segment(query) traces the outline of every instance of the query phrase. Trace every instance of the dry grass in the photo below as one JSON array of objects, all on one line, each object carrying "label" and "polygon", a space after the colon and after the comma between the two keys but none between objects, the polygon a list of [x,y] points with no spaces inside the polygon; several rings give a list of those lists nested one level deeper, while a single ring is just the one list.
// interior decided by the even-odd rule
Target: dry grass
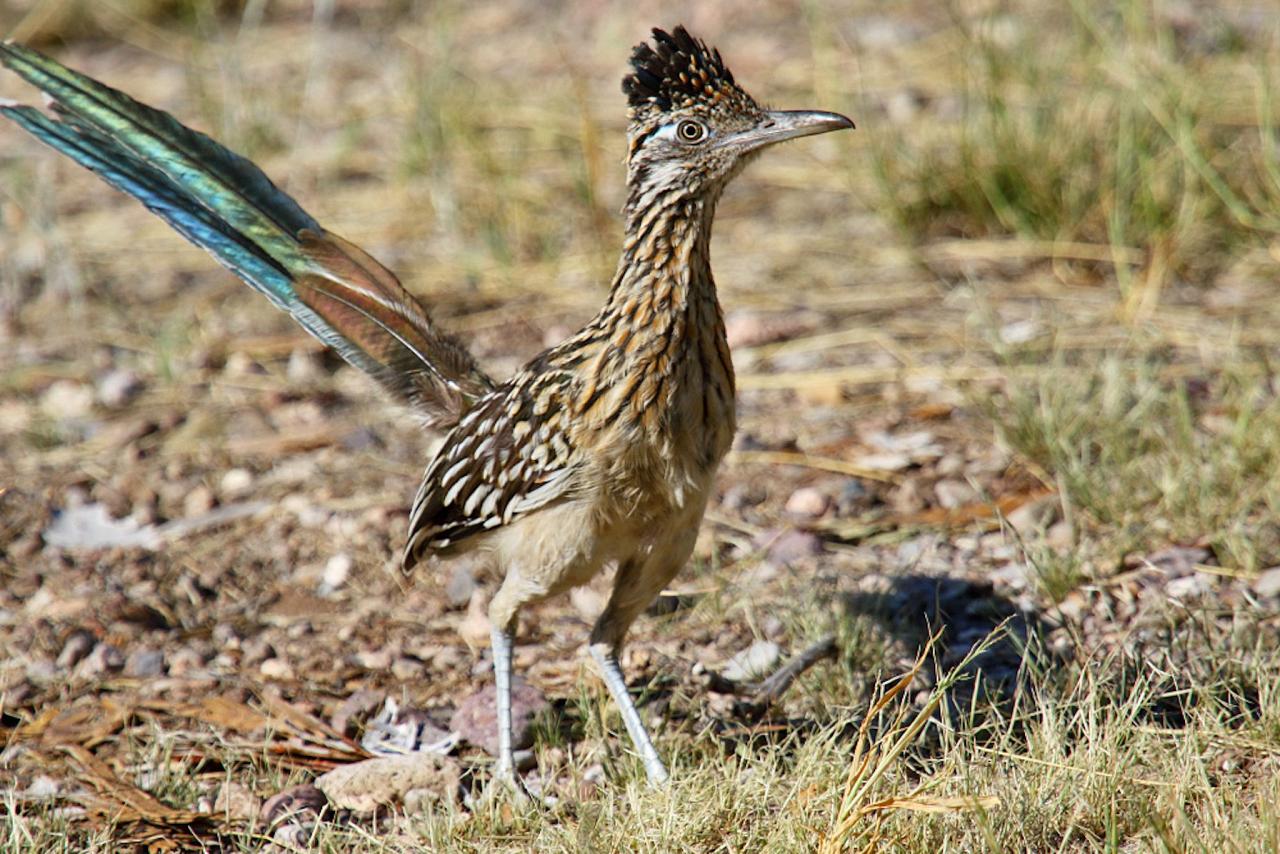
[{"label": "dry grass", "polygon": [[[112,3],[75,17],[76,3],[0,1],[0,28],[55,45],[72,63],[190,119],[253,156],[326,222],[394,267],[490,364],[509,369],[592,314],[612,267],[621,192],[622,111],[616,83],[628,47],[652,25],[684,20],[720,45],[742,81],[778,106],[820,106],[853,114],[859,133],[790,147],[757,164],[723,202],[713,254],[732,326],[783,329],[737,348],[745,445],[732,461],[674,613],[641,621],[629,670],[650,681],[675,782],[650,792],[603,691],[573,660],[584,620],[563,601],[537,611],[520,665],[559,703],[536,748],[559,801],[525,813],[494,804],[317,824],[313,850],[962,851],[1280,851],[1280,606],[1250,584],[1280,560],[1280,412],[1271,365],[1280,305],[1280,157],[1276,126],[1280,37],[1269,17],[1230,3],[1193,16],[1159,3],[896,4],[889,12],[838,2],[700,8],[423,4]],[[362,687],[434,710],[481,682],[484,658],[457,639],[466,611],[440,603],[445,574],[401,579],[392,564],[426,443],[412,424],[376,413],[371,391],[143,212],[1,127],[0,131],[0,627],[0,765],[16,782],[0,792],[0,847],[7,851],[111,851],[141,831],[64,809],[86,777],[54,741],[19,735],[40,715],[192,692],[232,692],[261,709],[269,685],[322,718]],[[91,745],[117,775],[172,809],[189,810],[230,779],[263,796],[315,776],[219,728],[140,709]],[[37,533],[71,494],[160,520],[183,518],[185,497],[202,486],[225,504],[224,474],[243,467],[272,513],[181,540],[162,553],[68,554],[42,548]],[[766,721],[739,721],[682,676],[766,636],[796,649],[831,631],[841,639],[840,661],[807,674]],[[209,650],[197,677],[134,681],[53,667],[68,637],[82,628],[101,641]],[[797,486],[825,489],[836,508],[806,526],[824,537],[827,551],[778,568],[768,556]],[[68,417],[48,400],[58,380],[89,389],[109,368],[136,372],[146,388],[130,406]],[[866,468],[876,433],[929,433],[932,450],[899,469]],[[343,552],[358,569],[334,601],[309,594],[329,558]],[[261,850],[263,829],[222,823],[204,839],[227,850]],[[262,637],[299,672],[292,680],[265,676],[244,651]],[[352,664],[353,656],[387,648],[421,668],[413,678]],[[1048,495],[1052,518],[1011,529],[996,511]],[[30,799],[34,766],[60,780],[60,799]],[[935,495],[942,481],[972,497],[958,506]],[[1193,565],[1174,571],[1157,554],[1172,549]],[[1030,583],[1012,588],[1001,578],[1021,566]],[[0,97],[29,95],[5,76]],[[142,605],[160,627],[135,628]]]}]

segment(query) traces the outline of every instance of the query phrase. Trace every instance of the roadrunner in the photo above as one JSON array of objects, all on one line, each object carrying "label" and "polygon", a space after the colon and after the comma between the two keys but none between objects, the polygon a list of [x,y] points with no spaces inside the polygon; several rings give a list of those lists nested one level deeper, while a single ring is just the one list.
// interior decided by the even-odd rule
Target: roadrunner
[{"label": "roadrunner", "polygon": [[490,605],[499,746],[494,778],[515,786],[510,702],[513,646],[520,609],[590,580],[606,564],[618,567],[610,600],[590,633],[590,648],[652,784],[668,777],[629,693],[618,659],[628,628],[689,558],[717,469],[734,433],[734,375],[708,256],[715,206],[726,186],[761,149],[784,140],[853,127],[848,117],[824,111],[767,111],[740,87],[718,52],[678,27],[636,47],[622,87],[629,104],[626,225],[622,254],[604,307],[580,332],[538,356],[505,383],[489,379],[460,341],[443,332],[391,272],[357,247],[324,229],[252,163],[165,114],[16,43],[0,45],[0,61],[51,97],[51,112],[0,102],[0,113],[141,202],[435,426],[448,431],[413,500],[404,564],[478,548],[490,553],[505,578]]}]

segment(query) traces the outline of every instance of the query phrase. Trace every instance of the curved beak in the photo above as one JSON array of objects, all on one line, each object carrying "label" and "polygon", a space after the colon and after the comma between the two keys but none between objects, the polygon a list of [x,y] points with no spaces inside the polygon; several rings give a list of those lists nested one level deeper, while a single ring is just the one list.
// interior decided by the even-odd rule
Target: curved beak
[{"label": "curved beak", "polygon": [[792,111],[768,111],[755,127],[731,135],[724,139],[722,144],[739,147],[745,151],[755,150],[790,139],[845,129],[855,129],[855,124],[847,117],[835,112],[796,110]]}]

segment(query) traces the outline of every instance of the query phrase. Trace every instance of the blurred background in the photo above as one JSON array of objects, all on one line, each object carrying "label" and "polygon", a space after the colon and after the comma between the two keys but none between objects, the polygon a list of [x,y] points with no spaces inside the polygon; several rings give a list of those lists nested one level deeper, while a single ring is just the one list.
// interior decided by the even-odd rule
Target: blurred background
[{"label": "blurred background", "polygon": [[[939,808],[910,844],[1094,850],[1107,839],[1246,846],[1276,821],[1280,595],[1280,413],[1273,366],[1280,315],[1280,16],[1271,1],[955,2],[503,3],[258,0],[0,0],[0,31],[179,117],[256,161],[323,223],[383,261],[501,377],[577,329],[602,303],[621,242],[626,107],[619,86],[630,50],[653,27],[681,24],[720,49],[741,85],[769,106],[843,111],[859,128],[770,151],[721,201],[712,256],[740,382],[740,431],[689,571],[636,632],[626,666],[666,697],[673,746],[721,762],[726,745],[703,737],[733,726],[680,681],[694,662],[715,668],[750,650],[770,661],[830,632],[840,639],[838,663],[807,675],[787,699],[788,719],[836,734],[884,676],[903,673],[925,636],[944,630],[937,666],[982,674],[964,697],[1002,710],[990,742],[958,737],[950,757],[912,766],[941,792],[994,794],[1020,811],[990,812],[986,831]],[[461,562],[404,579],[396,566],[409,501],[433,441],[279,313],[140,207],[6,124],[0,124],[0,649],[0,704],[6,727],[103,701],[105,679],[207,679],[204,689],[265,684],[327,721],[359,690],[446,712],[484,680],[486,568]],[[573,787],[602,762],[612,787],[629,780],[579,668],[578,647],[608,585],[603,582],[539,609],[517,663],[557,705]],[[749,737],[723,792],[746,810],[739,846],[810,839],[841,797],[845,752],[836,738],[776,767]],[[150,792],[183,808],[214,787],[203,765],[160,763],[132,720],[106,743],[124,760],[163,768]],[[638,806],[591,833],[658,834],[659,815]],[[261,796],[306,772],[265,762],[245,784]],[[792,821],[752,822],[774,810],[766,780],[801,796]],[[59,528],[68,507],[101,514],[99,527]],[[964,657],[999,624],[1013,633],[973,661]],[[1029,678],[1037,688],[1029,711],[1007,711]],[[0,98],[36,97],[6,72]],[[911,694],[928,709],[933,681]]]}]

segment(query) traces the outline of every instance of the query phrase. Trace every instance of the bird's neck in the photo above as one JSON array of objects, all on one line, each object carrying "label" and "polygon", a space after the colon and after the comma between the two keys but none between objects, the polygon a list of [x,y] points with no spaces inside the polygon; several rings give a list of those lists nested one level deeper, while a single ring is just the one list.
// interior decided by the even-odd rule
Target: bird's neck
[{"label": "bird's neck", "polygon": [[627,221],[623,249],[608,298],[598,319],[609,327],[628,330],[643,339],[681,339],[692,331],[688,325],[690,312],[704,304],[713,309],[717,319],[719,312],[710,264],[710,243],[716,199],[706,197],[654,196],[642,187],[632,189],[627,208]]},{"label": "bird's neck", "polygon": [[733,375],[722,316],[710,267],[710,240],[716,197],[652,196],[634,187],[627,209],[627,228],[623,251],[608,300],[595,321],[584,330],[597,347],[583,399],[605,401],[602,415],[629,409],[646,432],[655,434],[671,427],[670,413],[681,408],[699,414],[714,405],[724,421],[732,421]]}]

